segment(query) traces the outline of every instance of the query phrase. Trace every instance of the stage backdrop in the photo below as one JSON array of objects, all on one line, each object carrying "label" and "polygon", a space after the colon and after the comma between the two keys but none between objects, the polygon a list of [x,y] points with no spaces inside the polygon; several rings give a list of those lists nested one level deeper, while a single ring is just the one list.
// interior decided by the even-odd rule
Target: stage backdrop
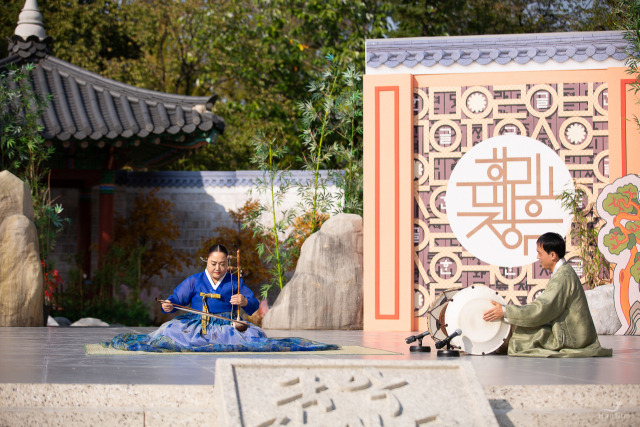
[{"label": "stage backdrop", "polygon": [[[585,203],[594,204],[604,187],[623,174],[639,172],[630,159],[640,155],[638,131],[628,118],[638,113],[624,68],[625,43],[620,32],[375,40],[367,41],[367,71],[364,82],[365,252],[365,330],[426,330],[428,307],[443,290],[479,283],[495,289],[510,303],[526,304],[543,290],[549,276],[536,261],[535,238],[548,230],[568,236],[571,218],[560,208],[556,196],[575,181],[588,195]],[[581,276],[582,263],[571,244],[566,258]]]}]

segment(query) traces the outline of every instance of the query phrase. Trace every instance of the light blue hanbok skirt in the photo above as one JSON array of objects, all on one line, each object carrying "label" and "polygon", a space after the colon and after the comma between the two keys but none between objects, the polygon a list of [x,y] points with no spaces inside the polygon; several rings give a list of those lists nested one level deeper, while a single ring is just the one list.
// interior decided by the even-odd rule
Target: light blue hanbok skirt
[{"label": "light blue hanbok skirt", "polygon": [[[158,352],[268,352],[328,350],[339,349],[338,345],[325,344],[302,338],[268,338],[262,329],[252,324],[243,333],[236,330],[232,323],[228,321],[214,318],[210,318],[204,336],[202,332],[201,315],[189,313],[178,316],[162,325],[155,331],[149,334],[137,334],[127,333],[119,334],[110,341],[100,343],[104,347],[112,347],[120,350]],[[215,313],[225,317],[230,317],[232,313]]]}]

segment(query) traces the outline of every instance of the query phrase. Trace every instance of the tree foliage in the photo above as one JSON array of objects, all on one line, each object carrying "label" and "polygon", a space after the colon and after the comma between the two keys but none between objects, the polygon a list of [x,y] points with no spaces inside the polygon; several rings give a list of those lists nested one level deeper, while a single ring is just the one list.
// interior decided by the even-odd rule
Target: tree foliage
[{"label": "tree foliage", "polygon": [[0,71],[0,167],[10,171],[28,184],[36,194],[36,188],[40,183],[42,175],[47,170],[43,164],[53,154],[53,147],[48,146],[40,134],[42,128],[38,121],[39,117],[48,105],[48,101],[33,91],[27,76],[35,69],[35,64],[28,64],[22,67],[11,66],[8,70]]},{"label": "tree foliage", "polygon": [[[54,38],[54,54],[64,60],[122,82],[150,89],[187,95],[220,95],[214,111],[226,120],[227,128],[215,145],[206,147],[172,165],[177,170],[222,170],[251,169],[251,139],[258,130],[269,136],[279,132],[289,141],[289,159],[296,169],[303,165],[295,159],[303,152],[298,125],[302,113],[296,108],[307,83],[324,65],[324,57],[330,54],[346,66],[353,64],[359,72],[365,68],[365,39],[388,37],[409,37],[614,29],[616,16],[611,12],[620,4],[631,0],[575,0],[393,0],[175,0],[161,1],[139,0],[40,0],[39,4],[48,34]],[[25,0],[5,0],[0,5],[0,30],[5,37],[12,35]],[[6,51],[6,39],[0,40],[0,56]]]},{"label": "tree foliage", "polygon": [[45,268],[45,276],[54,268],[49,259],[49,254],[55,247],[57,236],[69,220],[62,217],[63,208],[51,199],[48,178],[49,169],[46,162],[54,152],[54,148],[47,144],[41,134],[42,129],[39,118],[48,105],[49,100],[34,92],[29,82],[28,75],[35,69],[36,65],[28,64],[21,67],[12,66],[0,72],[0,170],[7,170],[26,183],[30,189],[34,213],[34,220],[38,235],[39,254]]},{"label": "tree foliage", "polygon": [[585,0],[566,1],[562,0],[434,0],[428,1],[400,0],[396,6],[393,18],[397,25],[394,37],[443,36],[533,33],[563,31],[610,30],[615,26],[611,13],[618,1],[610,0],[601,1]]},{"label": "tree foliage", "polygon": [[126,217],[116,217],[114,224],[114,241],[113,248],[121,252],[118,259],[130,259],[133,267],[128,274],[132,275],[124,281],[136,290],[149,289],[155,276],[161,277],[165,274],[172,274],[178,272],[191,263],[189,255],[186,251],[174,248],[170,243],[181,235],[177,220],[171,211],[175,205],[171,202],[156,196],[157,188],[146,194],[138,194],[135,200],[132,212]]},{"label": "tree foliage", "polygon": [[292,237],[285,234],[293,222],[296,216],[295,209],[282,209],[283,202],[293,183],[291,175],[287,170],[286,164],[283,159],[287,153],[287,143],[281,136],[270,138],[262,134],[258,134],[253,138],[251,143],[255,153],[251,160],[263,172],[263,177],[256,180],[255,186],[251,190],[264,197],[265,201],[259,204],[251,210],[248,220],[242,226],[252,230],[254,237],[258,238],[259,242],[256,246],[256,251],[263,263],[271,267],[269,282],[262,285],[261,290],[261,299],[267,299],[271,289],[282,290],[286,280],[285,275],[290,269],[292,265],[291,241]]},{"label": "tree foliage", "polygon": [[[636,96],[640,90],[640,0],[620,0],[614,13],[619,17],[619,26],[624,32],[624,36],[628,43],[627,53],[628,55],[626,62],[627,68],[626,72],[636,80],[631,85]],[[640,121],[636,115],[632,118],[640,130]],[[640,98],[635,102],[640,104]]]},{"label": "tree foliage", "polygon": [[598,246],[598,233],[604,222],[598,215],[593,205],[588,204],[588,198],[585,190],[574,181],[572,188],[564,189],[558,197],[563,208],[570,212],[573,216],[570,233],[573,245],[577,248],[578,255],[582,261],[582,276],[585,285],[592,289],[597,286],[610,283],[610,264]]}]

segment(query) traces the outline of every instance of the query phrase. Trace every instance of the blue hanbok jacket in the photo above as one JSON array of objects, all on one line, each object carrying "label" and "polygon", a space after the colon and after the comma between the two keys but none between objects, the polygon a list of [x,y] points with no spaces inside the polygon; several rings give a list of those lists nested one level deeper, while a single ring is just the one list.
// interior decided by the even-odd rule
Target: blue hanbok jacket
[{"label": "blue hanbok jacket", "polygon": [[[229,303],[230,297],[238,292],[238,276],[232,276],[228,273],[224,276],[219,286],[214,290],[204,271],[189,277],[176,287],[171,296],[166,299],[175,304],[186,306],[190,305],[193,309],[203,311],[203,306],[201,293],[212,293],[221,295],[221,299],[209,298],[205,299],[210,313],[221,313],[230,312],[237,307]],[[259,307],[259,302],[254,296],[253,292],[240,279],[240,292],[247,299],[248,305],[242,308],[248,315],[252,315]]]}]

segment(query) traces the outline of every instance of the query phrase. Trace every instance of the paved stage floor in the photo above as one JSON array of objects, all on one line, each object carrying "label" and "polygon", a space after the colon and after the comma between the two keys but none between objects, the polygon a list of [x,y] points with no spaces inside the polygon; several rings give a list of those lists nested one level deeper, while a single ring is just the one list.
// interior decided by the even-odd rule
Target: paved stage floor
[{"label": "paved stage floor", "polygon": [[[411,353],[404,338],[417,332],[318,331],[285,331],[265,330],[270,337],[296,336],[339,345],[357,345],[403,353],[398,355],[328,356],[319,352],[315,355],[243,355],[239,353],[228,355],[207,354],[199,355],[119,355],[97,356],[85,354],[85,345],[105,341],[122,332],[148,333],[156,328],[120,327],[99,328],[93,327],[78,327],[0,328],[0,383],[81,384],[136,384],[209,385],[214,383],[215,362],[219,357],[284,358],[300,357],[311,358],[377,359],[392,360],[438,360],[431,339],[426,338],[423,344],[432,346],[432,353]],[[613,358],[558,359],[520,358],[494,355],[480,356],[462,355],[461,360],[471,360],[481,386],[539,385],[640,384],[640,336],[600,336],[602,346],[613,348]]]}]

